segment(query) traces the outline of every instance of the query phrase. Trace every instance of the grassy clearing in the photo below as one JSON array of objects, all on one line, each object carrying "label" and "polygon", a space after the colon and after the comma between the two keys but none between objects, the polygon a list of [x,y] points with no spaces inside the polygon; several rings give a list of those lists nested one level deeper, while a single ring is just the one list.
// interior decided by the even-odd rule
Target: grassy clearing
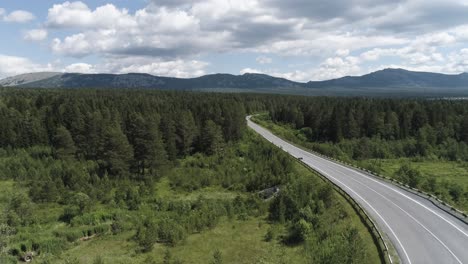
[{"label": "grassy clearing", "polygon": [[72,248],[66,251],[58,257],[50,257],[45,259],[51,263],[65,263],[69,261],[77,263],[91,263],[99,257],[103,259],[105,263],[115,263],[119,264],[130,263],[144,263],[142,256],[135,253],[135,244],[131,239],[133,232],[126,232],[118,235],[107,235],[95,238],[88,241],[79,242]]},{"label": "grassy clearing", "polygon": [[[388,177],[398,178],[398,171],[403,164],[408,164],[420,173],[421,177],[421,183],[419,188],[436,195],[445,201],[466,212],[468,211],[468,192],[463,193],[463,190],[468,190],[468,162],[461,162],[441,160],[415,159],[407,158],[402,158],[398,159],[377,159],[365,160],[357,162],[358,166],[371,168]],[[455,200],[454,197],[460,197]]]},{"label": "grassy clearing", "polygon": [[168,198],[174,200],[196,200],[201,196],[207,199],[233,199],[240,196],[246,195],[242,192],[237,192],[229,191],[219,186],[211,186],[201,189],[190,192],[181,190],[175,190],[171,188],[169,179],[165,177],[155,184],[155,192],[157,198],[166,199]]},{"label": "grassy clearing", "polygon": [[399,159],[391,159],[369,160],[369,162],[378,162],[383,173],[390,176],[395,174],[396,171],[400,168],[401,164],[409,163],[416,168],[426,177],[434,177],[441,181],[445,181],[462,185],[465,187],[468,187],[468,162],[461,162],[438,160],[417,160],[405,158]]},{"label": "grassy clearing", "polygon": [[155,258],[157,263],[162,260],[167,249],[175,259],[179,259],[184,263],[210,263],[213,259],[213,255],[217,248],[221,252],[223,263],[305,263],[304,255],[300,246],[294,247],[287,247],[281,244],[277,241],[269,242],[264,241],[264,237],[271,225],[262,218],[254,218],[243,221],[236,220],[232,221],[226,220],[221,223],[213,230],[190,236],[184,244],[177,247],[171,248],[161,245],[157,245],[151,255]]},{"label": "grassy clearing", "polygon": [[99,257],[106,263],[163,263],[167,251],[169,252],[173,261],[177,260],[183,263],[210,263],[213,259],[213,254],[217,248],[221,252],[223,263],[304,263],[305,259],[301,247],[286,247],[277,242],[264,242],[264,236],[271,225],[262,217],[249,219],[245,221],[224,219],[212,230],[189,236],[183,244],[173,247],[160,244],[156,244],[153,251],[145,254],[137,254],[134,249],[135,245],[131,239],[134,233],[128,232],[115,236],[105,236],[84,242],[80,242],[73,248],[65,252],[58,258],[50,263],[63,263],[67,260],[72,260],[78,263],[91,263]]}]

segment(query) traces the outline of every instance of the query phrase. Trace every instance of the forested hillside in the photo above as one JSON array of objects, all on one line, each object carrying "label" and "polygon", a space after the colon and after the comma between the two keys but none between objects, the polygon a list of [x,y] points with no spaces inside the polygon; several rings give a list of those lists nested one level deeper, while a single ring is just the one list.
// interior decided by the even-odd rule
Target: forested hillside
[{"label": "forested hillside", "polygon": [[[242,95],[116,90],[0,90],[0,208],[0,261],[13,264],[31,254],[38,263],[210,263],[259,263],[295,263],[331,261],[335,263],[374,263],[380,259],[372,238],[351,207],[326,184],[293,161],[289,156],[248,131],[245,122],[245,114],[277,107],[285,98],[278,96]],[[270,197],[261,195],[257,192],[277,186],[281,191]]]},{"label": "forested hillside", "polygon": [[258,73],[246,73],[241,75],[221,74],[213,74],[192,78],[181,78],[157,76],[139,73],[119,74],[91,74],[69,73],[34,73],[24,74],[0,80],[0,86],[11,86],[35,88],[58,88],[75,89],[79,88],[152,89],[200,91],[235,92],[274,93],[279,94],[292,94],[314,96],[342,96],[407,97],[441,97],[468,96],[468,74],[464,73],[454,75],[426,72],[415,72],[402,69],[385,69],[360,76],[346,76],[341,78],[321,81],[299,82]]},{"label": "forested hillside", "polygon": [[305,98],[291,97],[281,103],[276,104],[269,109],[269,116],[263,116],[263,120],[270,119],[283,127],[277,127],[277,131],[289,139],[327,155],[358,164],[377,172],[386,174],[414,187],[422,188],[462,207],[467,209],[468,190],[468,101],[459,100],[408,100],[372,99]]}]

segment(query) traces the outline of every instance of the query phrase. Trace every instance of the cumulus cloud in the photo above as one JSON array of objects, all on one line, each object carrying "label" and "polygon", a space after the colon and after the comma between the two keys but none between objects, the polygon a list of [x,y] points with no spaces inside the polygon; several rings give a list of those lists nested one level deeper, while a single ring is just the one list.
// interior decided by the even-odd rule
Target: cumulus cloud
[{"label": "cumulus cloud", "polygon": [[326,80],[340,77],[348,75],[356,75],[361,73],[362,71],[360,64],[361,64],[362,60],[357,57],[351,56],[341,57],[332,57],[328,58],[321,63],[318,67],[302,70],[298,70],[283,72],[276,69],[261,70],[250,68],[245,68],[240,71],[240,74],[249,73],[260,73],[267,74],[272,76],[284,78],[295,81],[302,82],[307,82],[313,80]]},{"label": "cumulus cloud", "polygon": [[24,33],[23,37],[25,40],[32,41],[41,41],[46,39],[48,35],[48,34],[47,30],[43,29],[32,29],[34,30],[30,30]]},{"label": "cumulus cloud", "polygon": [[20,74],[39,71],[53,71],[54,69],[53,65],[49,64],[44,65],[34,62],[27,58],[14,56],[2,55],[0,53],[0,78],[2,78]]},{"label": "cumulus cloud", "polygon": [[65,72],[74,73],[96,73],[96,72],[93,65],[85,63],[73,63],[75,64],[71,64],[65,67]]},{"label": "cumulus cloud", "polygon": [[361,73],[361,61],[358,57],[348,56],[344,58],[342,57],[332,57],[328,58],[320,64],[319,68],[311,71],[310,75],[312,80],[324,80],[336,78],[351,75],[356,75]]},{"label": "cumulus cloud", "polygon": [[20,23],[24,23],[29,22],[35,19],[35,16],[31,13],[27,11],[21,10],[17,10],[12,12],[8,14],[5,14],[5,10],[3,9],[1,10],[0,11],[0,15],[3,15],[3,20],[6,22]]},{"label": "cumulus cloud", "polygon": [[349,49],[340,49],[336,51],[336,55],[340,57],[344,57],[348,56],[350,52]]},{"label": "cumulus cloud", "polygon": [[[88,56],[98,57],[103,61],[93,65],[78,63],[69,66],[73,69],[86,71],[141,72],[182,77],[201,75],[206,71],[207,63],[199,59],[208,54],[222,53],[229,54],[255,54],[257,66],[241,65],[243,69],[302,81],[331,78],[364,73],[370,69],[385,65],[405,66],[411,68],[431,67],[443,71],[464,69],[463,60],[455,58],[464,54],[460,51],[448,52],[466,44],[468,40],[468,6],[464,0],[435,0],[431,1],[413,0],[331,0],[326,2],[317,0],[236,0],[151,0],[141,9],[133,11],[111,4],[107,4],[91,8],[83,1],[68,1],[50,6],[46,20],[40,25],[45,27],[44,31],[29,31],[24,34],[24,39],[38,41],[46,39],[48,32],[56,37],[51,40],[50,47],[54,54],[82,59]],[[315,68],[286,69],[278,63],[282,60],[272,58],[293,57],[315,62]],[[8,13],[0,9],[0,17],[5,20],[16,12]],[[270,70],[256,70],[260,65],[269,66]],[[388,60],[395,64],[385,63],[380,60]],[[66,35],[54,34],[63,31]],[[28,21],[35,17],[31,13]]]},{"label": "cumulus cloud", "polygon": [[175,77],[181,78],[196,77],[206,74],[206,67],[210,64],[206,62],[197,60],[184,60],[180,59],[172,60],[156,60],[151,58],[139,57],[114,57],[112,58],[108,58],[103,64],[95,66],[102,72],[125,73],[147,73],[160,76]]},{"label": "cumulus cloud", "polygon": [[[60,29],[77,29],[82,31],[64,39],[55,39],[52,47],[54,51],[72,56],[82,56],[91,52],[101,53],[175,57],[198,54],[202,52],[240,50],[270,41],[294,37],[292,32],[298,32],[297,20],[291,19],[280,19],[267,14],[262,14],[262,8],[257,1],[250,1],[244,0],[233,3],[222,0],[210,0],[201,2],[196,2],[188,9],[163,6],[150,5],[131,14],[125,9],[119,9],[111,4],[105,5],[92,10],[83,2],[67,2],[55,5],[49,9],[46,25],[51,28]],[[85,41],[92,44],[92,49],[78,52],[67,43],[79,36],[81,44]]]},{"label": "cumulus cloud", "polygon": [[63,41],[58,38],[54,39],[51,47],[56,53],[68,55],[76,57],[82,57],[89,54],[93,51],[93,46],[97,43],[90,43],[85,34],[81,33],[66,37]]},{"label": "cumulus cloud", "polygon": [[102,29],[118,27],[131,27],[135,25],[134,22],[128,13],[128,9],[119,9],[112,4],[108,4],[98,7],[93,11],[84,3],[80,1],[74,2],[68,2],[68,1],[61,4],[56,4],[51,8],[49,10],[46,24],[51,27],[56,28],[98,28]]}]

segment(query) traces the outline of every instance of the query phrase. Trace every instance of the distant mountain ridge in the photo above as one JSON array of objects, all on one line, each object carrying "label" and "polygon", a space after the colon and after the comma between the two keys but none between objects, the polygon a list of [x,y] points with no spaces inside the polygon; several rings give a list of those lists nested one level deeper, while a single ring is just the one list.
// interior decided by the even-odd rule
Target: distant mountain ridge
[{"label": "distant mountain ridge", "polygon": [[415,88],[419,87],[424,88],[432,88],[430,87],[441,88],[447,87],[454,88],[468,88],[468,73],[463,73],[454,75],[426,72],[418,72],[401,69],[385,69],[357,77],[348,76],[336,79],[324,81],[311,82],[307,83],[309,87],[361,87],[384,87],[407,88]]},{"label": "distant mountain ridge", "polygon": [[[68,73],[56,73],[52,76],[43,78],[39,77],[29,82],[23,81],[14,82],[16,78],[21,79],[23,75],[8,78],[0,81],[0,85],[7,86],[33,87],[40,88],[84,88],[88,87],[93,88],[135,88],[166,89],[193,90],[209,88],[237,88],[241,89],[287,87],[303,86],[304,84],[270,76],[268,75],[247,73],[242,75],[220,74],[215,74],[192,78],[186,78],[163,77],[140,73],[118,74],[90,74]],[[45,73],[37,73],[43,77]]]},{"label": "distant mountain ridge", "polygon": [[468,74],[466,73],[452,75],[427,72],[417,72],[400,69],[385,69],[361,76],[350,76],[324,81],[312,81],[305,83],[297,82],[264,74],[248,73],[242,75],[222,74],[214,74],[193,78],[185,78],[163,77],[140,73],[118,74],[90,74],[68,73],[33,73],[20,75],[0,80],[0,86],[32,87],[37,88],[129,88],[183,90],[221,91],[260,92],[312,95],[360,95],[375,94],[389,95],[402,92],[410,94],[419,93],[444,93],[462,95],[468,95]]},{"label": "distant mountain ridge", "polygon": [[0,85],[3,86],[17,86],[29,83],[34,82],[53,77],[57,75],[60,75],[62,73],[54,72],[40,72],[36,73],[28,73],[10,77],[0,80]]}]

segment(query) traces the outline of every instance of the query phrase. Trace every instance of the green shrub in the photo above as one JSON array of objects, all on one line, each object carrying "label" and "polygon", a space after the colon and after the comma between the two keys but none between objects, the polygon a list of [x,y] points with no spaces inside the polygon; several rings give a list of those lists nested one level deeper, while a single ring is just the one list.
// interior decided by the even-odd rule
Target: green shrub
[{"label": "green shrub", "polygon": [[48,238],[35,242],[37,243],[41,253],[46,253],[57,254],[64,250],[66,247],[66,241],[65,241],[61,238]]},{"label": "green shrub", "polygon": [[82,214],[84,215],[74,217],[71,221],[71,225],[73,226],[88,225],[97,225],[103,222],[105,222],[113,219],[113,214],[108,212],[98,211],[97,212],[93,212]]},{"label": "green shrub", "polygon": [[266,242],[270,242],[276,239],[277,234],[277,230],[273,226],[271,227],[270,227],[265,235],[264,239]]},{"label": "green shrub", "polygon": [[408,184],[410,187],[417,188],[421,182],[422,178],[420,171],[412,167],[408,164],[405,164],[400,167],[398,171],[395,172],[395,177],[399,180],[405,184]]},{"label": "green shrub", "polygon": [[64,238],[69,242],[74,242],[78,240],[78,239],[82,237],[82,233],[80,230],[74,229],[66,229],[68,230],[53,231],[54,235],[58,237]]},{"label": "green shrub", "polygon": [[5,264],[16,264],[18,263],[17,258],[12,256],[0,255],[0,263]]},{"label": "green shrub", "polygon": [[104,259],[100,256],[96,256],[93,261],[93,264],[103,264],[105,263]]},{"label": "green shrub", "polygon": [[104,234],[109,231],[110,225],[108,224],[103,224],[95,226],[93,230],[94,234],[101,235],[99,234]]}]

